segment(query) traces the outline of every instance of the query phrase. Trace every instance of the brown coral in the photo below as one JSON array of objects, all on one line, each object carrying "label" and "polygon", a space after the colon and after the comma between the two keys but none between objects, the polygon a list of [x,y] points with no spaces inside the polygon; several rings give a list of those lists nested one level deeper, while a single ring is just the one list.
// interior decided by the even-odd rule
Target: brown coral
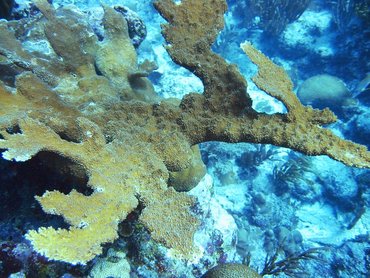
[{"label": "brown coral", "polygon": [[[25,162],[40,151],[56,153],[68,158],[84,168],[93,192],[89,197],[74,190],[67,194],[51,191],[37,198],[46,213],[62,215],[71,228],[65,229],[41,228],[26,235],[37,251],[52,259],[75,263],[85,263],[101,252],[101,244],[116,239],[118,224],[141,202],[144,207],[140,219],[152,234],[154,239],[188,257],[196,250],[191,241],[199,223],[189,210],[195,199],[168,186],[169,171],[178,172],[191,166],[193,157],[191,146],[201,142],[210,141],[269,143],[294,149],[310,155],[326,154],[349,165],[360,167],[370,167],[370,155],[364,147],[339,138],[320,125],[335,121],[334,115],[328,110],[320,111],[302,106],[291,91],[291,82],[284,72],[249,44],[242,45],[243,49],[261,69],[255,81],[262,89],[285,104],[288,110],[287,114],[268,115],[254,111],[246,91],[246,82],[235,66],[229,64],[209,49],[222,27],[226,4],[224,0],[183,0],[179,5],[170,0],[156,1],[156,7],[170,23],[163,28],[169,54],[179,64],[191,70],[202,79],[205,86],[204,94],[188,94],[179,105],[169,100],[158,101],[149,87],[145,96],[134,84],[148,83],[136,61],[136,55],[127,38],[127,25],[112,8],[104,7],[106,35],[104,42],[99,42],[81,15],[67,9],[55,11],[43,0],[36,2],[46,18],[34,22],[34,27],[43,30],[52,48],[49,55],[24,50],[11,29],[20,31],[21,27],[14,23],[0,22],[0,28],[7,31],[6,40],[0,40],[0,63],[13,71],[14,82],[0,83],[0,148],[5,150],[2,157]],[[19,133],[12,133],[8,127],[19,127]],[[95,72],[94,63],[99,67],[101,75]],[[126,50],[117,49],[117,43]],[[68,38],[68,45],[63,44]]]}]

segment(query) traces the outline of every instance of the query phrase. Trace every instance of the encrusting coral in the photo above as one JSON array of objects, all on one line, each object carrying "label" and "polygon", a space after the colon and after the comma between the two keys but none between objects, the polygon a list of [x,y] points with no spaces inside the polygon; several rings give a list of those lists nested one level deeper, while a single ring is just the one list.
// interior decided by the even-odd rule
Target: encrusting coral
[{"label": "encrusting coral", "polygon": [[[169,54],[176,63],[192,71],[204,82],[204,94],[188,94],[178,103],[157,98],[147,77],[148,71],[137,65],[136,53],[128,38],[127,25],[120,14],[104,5],[104,40],[100,43],[80,12],[66,8],[54,11],[46,1],[40,0],[35,2],[44,16],[31,19],[26,28],[22,22],[0,22],[0,65],[6,68],[9,75],[0,84],[0,149],[4,149],[3,156],[7,160],[26,161],[41,151],[56,153],[82,166],[88,177],[88,185],[94,192],[88,196],[73,190],[67,195],[57,191],[49,191],[36,197],[45,212],[62,216],[69,225],[70,229],[41,228],[29,231],[26,235],[36,251],[51,259],[74,263],[86,263],[102,252],[102,244],[117,239],[118,224],[142,202],[143,208],[139,220],[148,228],[153,238],[188,258],[197,252],[192,239],[200,221],[189,211],[195,199],[168,186],[169,172],[179,172],[191,166],[193,157],[192,146],[202,142],[211,141],[267,143],[291,148],[309,155],[327,155],[350,166],[370,167],[370,154],[365,147],[341,139],[321,126],[336,121],[334,114],[328,110],[316,110],[302,105],[292,91],[292,83],[284,72],[248,43],[242,45],[243,50],[260,69],[254,81],[263,90],[286,105],[288,113],[269,115],[252,110],[252,102],[246,91],[247,84],[235,65],[231,65],[209,49],[223,25],[223,15],[227,8],[225,0],[183,0],[179,5],[170,0],[155,1],[155,7],[169,23],[162,27]],[[49,50],[49,54],[26,50],[21,41],[28,28],[36,31],[26,33],[42,37]]]}]

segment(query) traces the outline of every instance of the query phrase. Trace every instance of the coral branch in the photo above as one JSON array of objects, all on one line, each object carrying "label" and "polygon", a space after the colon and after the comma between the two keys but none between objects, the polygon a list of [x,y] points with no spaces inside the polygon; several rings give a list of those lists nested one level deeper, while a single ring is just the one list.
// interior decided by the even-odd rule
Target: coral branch
[{"label": "coral branch", "polygon": [[[227,8],[225,0],[210,0],[202,1],[192,0],[182,1],[180,5],[175,5],[172,0],[156,1],[154,4],[160,14],[170,23],[162,26],[162,32],[168,44],[166,48],[172,59],[178,64],[190,70],[202,80],[204,85],[204,95],[206,99],[203,109],[215,111],[221,114],[230,114],[237,115],[244,112],[245,108],[251,106],[251,100],[246,93],[246,82],[235,66],[229,64],[221,57],[211,51],[210,47],[223,27],[224,23],[223,15]],[[191,98],[196,96],[189,95],[186,99]]]},{"label": "coral branch", "polygon": [[250,43],[244,43],[241,47],[250,58],[258,67],[258,75],[252,79],[260,89],[284,103],[288,110],[287,117],[288,123],[282,125],[280,128],[288,129],[293,127],[295,134],[289,134],[289,138],[286,142],[280,141],[272,134],[271,143],[282,146],[286,146],[309,155],[314,155],[325,154],[334,159],[342,162],[350,166],[363,167],[368,168],[370,165],[370,154],[365,147],[342,139],[333,134],[330,130],[323,129],[319,125],[331,123],[335,121],[336,117],[329,109],[319,110],[304,106],[300,102],[292,90],[292,83],[288,76],[283,69],[272,63],[269,59],[256,49],[252,47]]},{"label": "coral branch", "polygon": [[[192,143],[196,143],[214,140],[230,142],[242,142],[267,143],[290,148],[309,155],[316,155],[325,154],[350,166],[363,167],[370,167],[370,154],[365,147],[342,139],[336,136],[329,130],[322,128],[322,125],[337,121],[335,115],[328,109],[318,110],[303,106],[292,90],[293,86],[291,81],[283,69],[277,66],[249,43],[244,43],[241,47],[250,58],[259,68],[258,75],[253,79],[259,88],[284,103],[289,113],[269,115],[252,111],[250,99],[246,92],[246,83],[234,65],[229,65],[220,57],[212,52],[209,47],[216,34],[209,24],[214,24],[216,29],[224,23],[220,15],[223,9],[225,2],[221,0],[202,2],[191,0],[185,0],[177,5],[172,5],[173,1],[164,1],[158,0],[155,5],[161,14],[168,20],[169,24],[163,26],[163,33],[168,44],[167,49],[175,62],[191,70],[200,77],[205,85],[205,91],[203,96],[191,94],[183,99],[181,108],[188,113],[180,120],[184,132],[190,139]],[[218,21],[199,18],[199,10],[203,14],[208,14],[210,9],[215,10]],[[208,34],[204,42],[199,34]],[[198,20],[202,21],[202,25],[192,24]]]},{"label": "coral branch", "polygon": [[225,0],[184,0],[177,4],[170,0],[158,0],[155,5],[168,22],[162,29],[168,43],[167,49],[174,61],[192,71],[201,78],[205,86],[204,94],[188,94],[179,104],[171,100],[158,101],[149,80],[144,77],[149,73],[138,66],[136,53],[128,37],[126,21],[113,9],[104,5],[104,19],[105,37],[100,43],[82,15],[66,8],[57,12],[44,0],[35,2],[45,16],[41,24],[35,21],[30,23],[28,36],[44,34],[51,47],[48,54],[25,50],[13,31],[23,23],[0,21],[0,64],[9,70],[4,82],[0,82],[0,147],[6,160],[27,161],[41,151],[56,153],[83,167],[93,193],[88,197],[74,190],[66,194],[51,190],[36,198],[45,212],[62,216],[69,225],[69,229],[40,228],[36,231],[29,231],[26,236],[37,251],[51,259],[74,263],[85,263],[102,252],[102,244],[117,239],[117,225],[141,202],[143,210],[139,219],[152,234],[153,238],[189,258],[197,250],[193,243],[193,237],[199,222],[189,209],[195,202],[193,198],[168,186],[169,172],[176,172],[180,175],[171,174],[171,184],[177,184],[174,180],[192,171],[194,153],[190,147],[195,144],[212,140],[231,142],[269,143],[290,148],[311,155],[325,154],[348,165],[359,167],[370,167],[370,155],[365,147],[341,139],[321,126],[335,121],[335,116],[328,110],[316,110],[302,105],[292,91],[292,84],[285,72],[248,44],[241,45],[245,52],[261,70],[254,80],[261,89],[285,104],[289,113],[269,115],[253,111],[251,99],[246,91],[247,84],[235,65],[231,65],[211,51],[210,47],[222,27],[226,4]]},{"label": "coral branch", "polygon": [[296,120],[304,115],[306,121],[323,125],[335,122],[337,117],[328,109],[323,110],[323,111],[302,105],[298,98],[293,91],[293,84],[288,75],[284,70],[284,69],[276,65],[259,51],[252,46],[249,42],[245,42],[240,46],[254,64],[258,65],[258,72],[256,76],[252,78],[253,82],[262,90],[271,96],[282,102],[286,107],[288,111],[288,115],[287,116],[290,121]]}]

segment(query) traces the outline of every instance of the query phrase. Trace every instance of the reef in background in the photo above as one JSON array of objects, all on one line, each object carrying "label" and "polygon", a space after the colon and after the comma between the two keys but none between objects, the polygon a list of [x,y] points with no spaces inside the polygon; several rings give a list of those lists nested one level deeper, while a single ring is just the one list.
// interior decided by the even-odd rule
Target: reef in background
[{"label": "reef in background", "polygon": [[[152,238],[173,249],[177,254],[189,258],[198,253],[192,239],[199,222],[189,209],[196,199],[167,186],[169,172],[178,172],[190,167],[194,156],[191,146],[208,141],[267,143],[291,148],[309,155],[325,154],[350,166],[370,168],[370,156],[365,147],[339,138],[322,126],[337,120],[330,110],[318,110],[303,106],[292,91],[292,83],[284,72],[248,43],[242,45],[243,50],[260,69],[254,81],[261,89],[284,104],[288,113],[268,115],[253,110],[251,100],[246,92],[247,83],[236,68],[211,51],[210,47],[223,25],[223,14],[227,7],[223,0],[203,1],[187,0],[178,5],[171,1],[156,1],[156,7],[169,24],[164,26],[163,32],[168,44],[167,49],[174,61],[195,73],[204,83],[204,94],[188,94],[178,103],[171,100],[162,100],[156,97],[147,76],[151,68],[150,63],[138,65],[135,50],[129,40],[126,23],[120,15],[111,8],[104,6],[104,39],[100,42],[81,14],[68,8],[55,11],[44,1],[35,2],[44,15],[34,18],[24,27],[23,22],[0,22],[0,61],[6,75],[0,87],[0,119],[1,135],[0,148],[5,150],[2,157],[10,160],[25,161],[40,152],[55,153],[74,162],[76,175],[86,175],[93,193],[88,196],[73,190],[67,195],[57,191],[48,191],[37,198],[46,213],[61,215],[71,225],[69,229],[42,228],[29,231],[26,236],[32,243],[36,251],[51,259],[74,263],[85,263],[103,251],[101,245],[117,238],[118,224],[141,203],[143,207],[139,219],[151,233]],[[31,38],[44,44],[48,54],[28,50],[20,43],[31,43]]]}]

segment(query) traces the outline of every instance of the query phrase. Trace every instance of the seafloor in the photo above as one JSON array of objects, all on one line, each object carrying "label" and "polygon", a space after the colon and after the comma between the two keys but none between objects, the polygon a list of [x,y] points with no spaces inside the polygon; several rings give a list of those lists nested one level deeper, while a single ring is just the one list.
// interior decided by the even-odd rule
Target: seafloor
[{"label": "seafloor", "polygon": [[[178,257],[169,249],[154,240],[148,231],[138,220],[139,211],[134,212],[120,225],[119,238],[104,245],[103,253],[84,265],[76,265],[50,260],[36,253],[24,235],[30,230],[43,226],[67,227],[62,219],[44,213],[34,198],[50,188],[67,193],[77,184],[79,192],[92,193],[80,186],[85,183],[72,175],[62,175],[50,168],[40,156],[22,163],[0,159],[0,277],[145,277],[200,277],[217,264],[233,263],[246,264],[261,274],[266,264],[266,258],[276,255],[276,273],[269,274],[279,277],[370,277],[370,170],[347,166],[326,156],[307,156],[289,149],[270,145],[239,143],[206,142],[200,145],[201,156],[207,171],[197,185],[187,193],[197,199],[193,212],[201,223],[193,239],[196,246],[202,250],[203,255],[185,260]],[[288,1],[229,0],[224,29],[211,48],[230,63],[235,63],[248,82],[248,92],[252,98],[254,110],[270,114],[286,112],[284,105],[258,89],[250,79],[257,70],[238,46],[243,42],[249,40],[273,61],[287,71],[294,84],[294,90],[305,104],[320,108],[328,106],[338,117],[338,122],[325,126],[339,136],[370,147],[369,39],[370,25],[369,1],[354,0],[344,1],[292,1],[307,6],[298,17],[281,23],[290,11]],[[136,49],[139,63],[146,59],[156,62],[157,67],[148,76],[160,98],[181,98],[188,92],[203,92],[203,85],[200,79],[187,70],[175,64],[166,52],[160,26],[164,21],[149,0],[137,1],[133,0],[103,1],[86,0],[66,1],[52,0],[54,8],[73,5],[89,16],[90,23],[101,20],[102,10],[100,2],[113,6],[124,6],[134,11],[146,26],[146,38]],[[8,21],[39,16],[31,1],[18,0]],[[2,59],[4,53],[0,43],[0,82],[6,83],[7,68]],[[45,44],[23,41],[23,47],[33,51],[45,51]],[[282,14],[277,17],[273,10],[276,2]],[[305,251],[312,252],[305,256]]]}]

